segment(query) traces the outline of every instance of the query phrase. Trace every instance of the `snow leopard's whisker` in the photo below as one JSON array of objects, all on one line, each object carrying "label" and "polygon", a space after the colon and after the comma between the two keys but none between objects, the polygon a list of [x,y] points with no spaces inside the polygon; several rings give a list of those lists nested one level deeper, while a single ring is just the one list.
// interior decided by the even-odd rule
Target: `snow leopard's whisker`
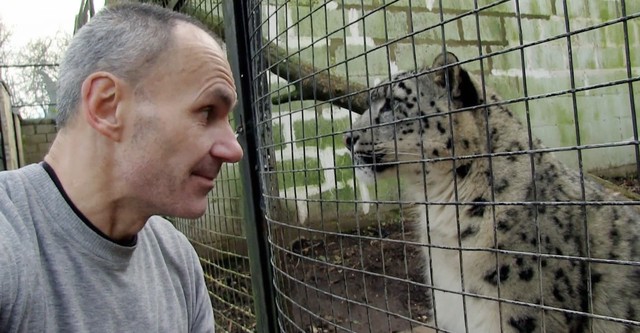
[{"label": "snow leopard's whisker", "polygon": [[411,156],[417,156],[426,158],[427,156],[425,154],[419,153],[401,152],[392,152],[394,153],[389,153],[392,154],[398,155]]}]

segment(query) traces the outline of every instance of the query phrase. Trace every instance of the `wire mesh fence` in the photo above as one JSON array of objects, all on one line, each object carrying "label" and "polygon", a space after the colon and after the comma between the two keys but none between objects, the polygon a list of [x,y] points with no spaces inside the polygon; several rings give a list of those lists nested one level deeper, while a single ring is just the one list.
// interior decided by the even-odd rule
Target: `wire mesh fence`
[{"label": "wire mesh fence", "polygon": [[426,326],[447,332],[638,331],[639,252],[637,195],[612,194],[623,189],[593,178],[615,173],[637,179],[640,167],[635,99],[638,95],[640,7],[632,1],[353,1],[251,1],[247,5],[253,15],[250,21],[255,108],[259,145],[262,181],[270,187],[264,194],[280,330],[290,332],[387,332],[397,330],[429,331]]},{"label": "wire mesh fence", "polygon": [[[248,46],[246,54],[234,46],[229,59],[249,58],[248,68],[241,68],[235,80],[243,84],[248,118],[236,120],[258,149],[246,151],[255,164],[248,167],[259,176],[253,185],[262,191],[258,203],[246,206],[246,175],[233,166],[227,166],[212,192],[208,213],[199,221],[176,220],[176,224],[191,240],[200,254],[210,288],[219,331],[236,332],[272,329],[256,326],[256,315],[274,302],[279,332],[299,332],[465,332],[640,332],[640,232],[638,204],[640,160],[635,96],[640,96],[640,2],[626,0],[581,1],[469,0],[455,2],[430,0],[250,1],[235,3],[202,0],[169,2],[181,10],[196,17],[226,39]],[[246,220],[254,214],[266,222],[267,257],[247,254],[247,231],[257,232]],[[275,300],[257,300],[255,273],[271,276],[261,288],[273,288]],[[223,8],[236,10],[233,23],[223,21]],[[267,272],[255,270],[255,262],[267,260]],[[226,29],[236,24],[244,28],[231,32]]]}]

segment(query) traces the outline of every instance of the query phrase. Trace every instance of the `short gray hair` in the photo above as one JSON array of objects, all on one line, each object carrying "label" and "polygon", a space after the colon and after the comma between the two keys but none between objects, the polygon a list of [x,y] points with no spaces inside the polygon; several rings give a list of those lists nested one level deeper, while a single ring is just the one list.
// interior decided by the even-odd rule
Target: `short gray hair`
[{"label": "short gray hair", "polygon": [[173,41],[173,29],[178,22],[185,22],[193,25],[208,33],[222,46],[221,39],[194,18],[155,5],[132,3],[128,3],[104,8],[77,32],[67,49],[59,69],[57,103],[58,112],[56,123],[58,128],[63,128],[76,113],[81,99],[81,87],[85,79],[91,74],[98,71],[109,72],[135,86],[149,74],[162,54],[171,48]]}]

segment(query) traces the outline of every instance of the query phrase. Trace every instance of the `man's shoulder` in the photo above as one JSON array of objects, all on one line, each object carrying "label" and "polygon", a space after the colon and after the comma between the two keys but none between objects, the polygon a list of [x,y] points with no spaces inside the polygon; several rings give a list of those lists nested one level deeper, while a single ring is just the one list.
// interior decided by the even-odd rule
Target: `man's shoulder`
[{"label": "man's shoulder", "polygon": [[[36,287],[36,278],[33,270],[37,262],[36,255],[37,252],[32,242],[34,233],[33,229],[22,219],[17,207],[9,205],[12,204],[5,199],[5,192],[2,191],[0,202],[0,309],[9,304],[15,303],[19,295],[28,295],[31,291],[22,294],[14,292],[17,290],[31,290]],[[0,318],[0,329],[7,319]]]},{"label": "man's shoulder", "polygon": [[138,234],[138,246],[144,247],[146,253],[151,256],[159,256],[163,258],[164,265],[171,270],[178,273],[185,278],[192,279],[194,270],[199,263],[198,256],[194,248],[185,235],[175,228],[171,222],[164,218],[157,216],[153,216],[147,222],[141,233]]},{"label": "man's shoulder", "polygon": [[44,180],[46,176],[46,173],[40,165],[36,164],[31,164],[14,170],[0,171],[0,200],[7,199],[17,196],[21,196],[26,195],[26,193],[29,189],[27,185],[29,183],[35,184]]},{"label": "man's shoulder", "polygon": [[159,235],[163,236],[172,237],[179,237],[180,235],[184,236],[176,229],[172,222],[165,218],[160,216],[151,216],[147,222],[145,228],[148,228],[152,232]]},{"label": "man's shoulder", "polygon": [[24,258],[29,257],[25,251],[31,248],[32,240],[35,233],[33,225],[29,216],[29,201],[31,196],[29,187],[27,183],[34,174],[37,174],[39,166],[35,164],[15,170],[0,172],[0,252],[6,258],[13,256],[12,260],[16,260],[15,256],[19,256]]},{"label": "man's shoulder", "polygon": [[152,216],[147,222],[147,223],[143,229],[144,236],[154,238],[161,247],[167,247],[174,250],[177,248],[181,248],[192,252],[193,248],[185,235],[175,228],[171,221],[159,216]]},{"label": "man's shoulder", "polygon": [[0,194],[3,198],[9,195],[12,189],[21,185],[23,179],[22,175],[25,171],[22,169],[18,169],[15,170],[0,171]]},{"label": "man's shoulder", "polygon": [[28,201],[30,197],[30,190],[27,184],[30,176],[37,172],[33,169],[39,167],[36,165],[30,165],[19,169],[0,172],[0,237],[2,237],[4,242],[20,240],[25,227],[23,218],[25,213],[28,209]]},{"label": "man's shoulder", "polygon": [[19,168],[19,169],[0,171],[0,183],[4,184],[16,179],[21,178],[28,178],[33,175],[39,173],[45,174],[44,169],[39,164],[30,164]]},{"label": "man's shoulder", "polygon": [[[47,179],[46,173],[42,167],[36,164],[32,164],[15,170],[5,171],[0,172],[0,224],[5,232],[9,229],[13,229],[20,236],[24,236],[25,229],[30,218],[32,208],[38,194],[43,188],[44,183]],[[2,233],[6,236],[8,234]]]},{"label": "man's shoulder", "polygon": [[32,231],[27,225],[14,221],[11,213],[8,214],[0,210],[0,267],[7,268],[7,262],[14,264],[17,263],[21,263],[23,267],[27,264],[26,260],[30,261],[34,258],[34,253],[31,240],[33,238]]}]

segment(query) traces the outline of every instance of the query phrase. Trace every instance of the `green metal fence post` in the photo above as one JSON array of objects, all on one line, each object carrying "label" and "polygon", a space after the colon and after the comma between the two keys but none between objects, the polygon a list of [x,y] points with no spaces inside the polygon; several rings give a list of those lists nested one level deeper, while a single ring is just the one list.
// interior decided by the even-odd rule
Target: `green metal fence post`
[{"label": "green metal fence post", "polygon": [[234,116],[237,125],[241,126],[242,130],[238,139],[244,150],[245,154],[243,159],[240,163],[240,169],[243,186],[243,196],[245,211],[245,233],[250,261],[251,275],[257,326],[256,332],[265,333],[277,331],[276,307],[270,261],[271,257],[267,237],[267,227],[262,208],[262,192],[259,171],[259,160],[255,121],[252,106],[252,88],[251,81],[254,76],[251,70],[249,44],[247,2],[243,1],[225,0],[223,8],[226,46],[228,51],[230,64],[235,78],[238,95],[238,102]]}]

